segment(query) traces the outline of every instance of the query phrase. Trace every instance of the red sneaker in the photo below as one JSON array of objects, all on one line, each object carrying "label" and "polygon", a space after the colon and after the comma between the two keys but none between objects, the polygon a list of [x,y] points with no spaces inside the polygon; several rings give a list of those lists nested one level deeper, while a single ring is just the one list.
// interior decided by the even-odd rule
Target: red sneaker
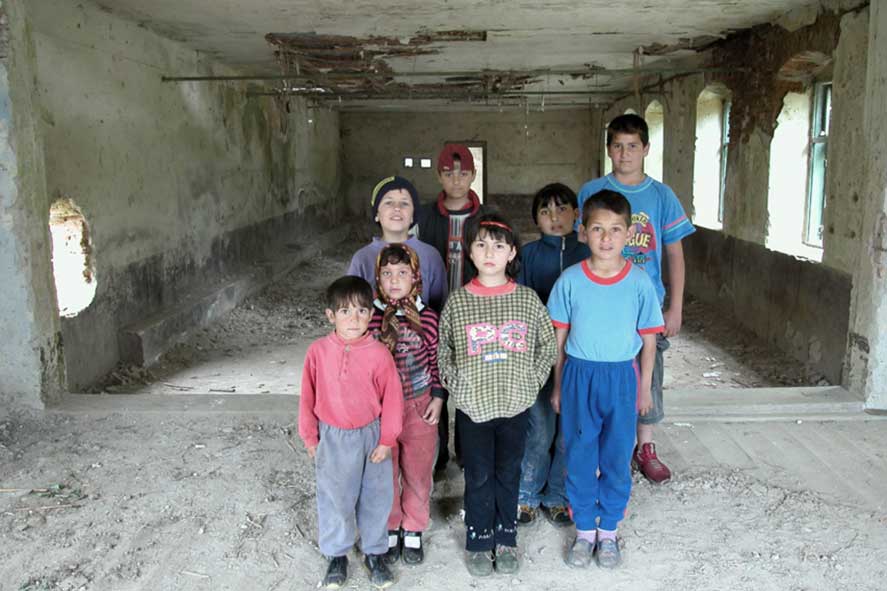
[{"label": "red sneaker", "polygon": [[670,481],[671,473],[669,469],[665,464],[661,462],[657,456],[654,443],[646,443],[638,447],[636,446],[632,459],[632,463],[651,483],[660,484]]}]

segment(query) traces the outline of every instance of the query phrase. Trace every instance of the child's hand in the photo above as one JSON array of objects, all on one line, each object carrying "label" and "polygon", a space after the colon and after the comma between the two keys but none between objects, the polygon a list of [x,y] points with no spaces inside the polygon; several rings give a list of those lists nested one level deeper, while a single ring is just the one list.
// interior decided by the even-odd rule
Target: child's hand
[{"label": "child's hand", "polygon": [[682,310],[670,307],[663,312],[663,316],[665,324],[664,337],[672,337],[678,334],[682,326]]},{"label": "child's hand", "polygon": [[317,444],[313,446],[306,446],[306,450],[310,458],[315,458],[317,448]]},{"label": "child's hand", "polygon": [[550,400],[551,405],[554,410],[557,414],[560,414],[560,410],[561,392],[559,388],[554,388],[551,395]]},{"label": "child's hand", "polygon": [[434,397],[427,406],[422,416],[422,420],[428,424],[433,425],[438,423],[440,418],[444,401],[440,398]]},{"label": "child's hand", "polygon": [[370,461],[373,463],[380,463],[391,457],[391,447],[379,444],[373,451],[370,456]]},{"label": "child's hand", "polygon": [[645,416],[652,409],[653,403],[651,390],[651,386],[649,384],[645,385],[641,385],[640,394],[638,402],[638,415]]}]

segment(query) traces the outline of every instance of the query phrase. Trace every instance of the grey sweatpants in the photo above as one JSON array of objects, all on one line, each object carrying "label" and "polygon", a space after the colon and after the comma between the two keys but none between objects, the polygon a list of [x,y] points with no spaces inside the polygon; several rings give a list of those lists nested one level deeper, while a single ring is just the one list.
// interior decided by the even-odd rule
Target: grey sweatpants
[{"label": "grey sweatpants", "polygon": [[320,439],[315,458],[316,471],[319,547],[322,554],[329,557],[345,556],[354,545],[356,533],[360,533],[361,549],[364,554],[383,554],[388,550],[387,523],[393,500],[393,480],[391,459],[374,465],[368,458],[379,442],[380,424],[378,419],[364,427],[353,429],[340,429],[321,422],[319,428]]}]

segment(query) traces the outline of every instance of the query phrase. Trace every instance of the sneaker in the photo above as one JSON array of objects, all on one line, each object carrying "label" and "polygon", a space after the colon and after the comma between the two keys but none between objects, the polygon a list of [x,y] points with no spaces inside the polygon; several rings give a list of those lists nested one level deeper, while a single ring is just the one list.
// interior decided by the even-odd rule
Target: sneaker
[{"label": "sneaker", "polygon": [[605,568],[616,568],[621,562],[621,555],[617,539],[598,539],[595,550],[598,566]]},{"label": "sneaker", "polygon": [[498,573],[503,574],[513,574],[518,572],[520,566],[516,547],[508,546],[498,545],[496,550],[495,563],[495,568]]},{"label": "sneaker", "polygon": [[401,554],[400,537],[400,530],[388,530],[388,542],[389,546],[388,550],[384,555],[386,563],[390,565],[396,563],[399,559]]},{"label": "sneaker", "polygon": [[543,507],[543,510],[551,524],[557,527],[565,527],[571,525],[573,523],[567,508],[563,506],[554,506],[549,508]]},{"label": "sneaker", "polygon": [[346,556],[337,556],[330,559],[326,574],[322,582],[322,587],[326,589],[338,589],[344,585],[347,579],[347,565],[348,561]]},{"label": "sneaker", "polygon": [[422,536],[421,532],[404,531],[402,541],[402,555],[404,563],[410,565],[417,565],[422,563],[424,559],[424,552],[422,544]]},{"label": "sneaker", "polygon": [[479,552],[467,552],[466,565],[470,574],[477,577],[490,576],[493,572],[493,556],[490,551],[483,551]]},{"label": "sneaker", "polygon": [[369,579],[371,584],[378,589],[383,589],[390,586],[395,582],[385,560],[385,555],[366,555],[364,559],[364,564],[369,572]]},{"label": "sneaker", "polygon": [[574,541],[566,556],[565,561],[568,566],[579,568],[587,568],[591,563],[596,546],[587,540],[577,537]]},{"label": "sneaker", "polygon": [[631,463],[651,482],[655,484],[661,484],[669,481],[671,477],[671,473],[668,467],[658,459],[655,448],[655,444],[651,443],[647,443],[635,448]]},{"label": "sneaker", "polygon": [[530,507],[527,505],[518,505],[517,525],[527,525],[531,523],[536,519],[537,509],[534,507]]}]

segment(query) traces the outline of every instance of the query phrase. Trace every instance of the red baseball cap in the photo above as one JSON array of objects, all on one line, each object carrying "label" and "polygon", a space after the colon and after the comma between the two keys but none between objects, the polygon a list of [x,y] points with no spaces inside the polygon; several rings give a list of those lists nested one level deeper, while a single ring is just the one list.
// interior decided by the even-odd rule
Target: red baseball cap
[{"label": "red baseball cap", "polygon": [[446,144],[438,157],[437,168],[438,172],[450,170],[454,170],[454,160],[458,158],[462,170],[474,171],[475,170],[473,157],[469,149],[464,144]]}]

